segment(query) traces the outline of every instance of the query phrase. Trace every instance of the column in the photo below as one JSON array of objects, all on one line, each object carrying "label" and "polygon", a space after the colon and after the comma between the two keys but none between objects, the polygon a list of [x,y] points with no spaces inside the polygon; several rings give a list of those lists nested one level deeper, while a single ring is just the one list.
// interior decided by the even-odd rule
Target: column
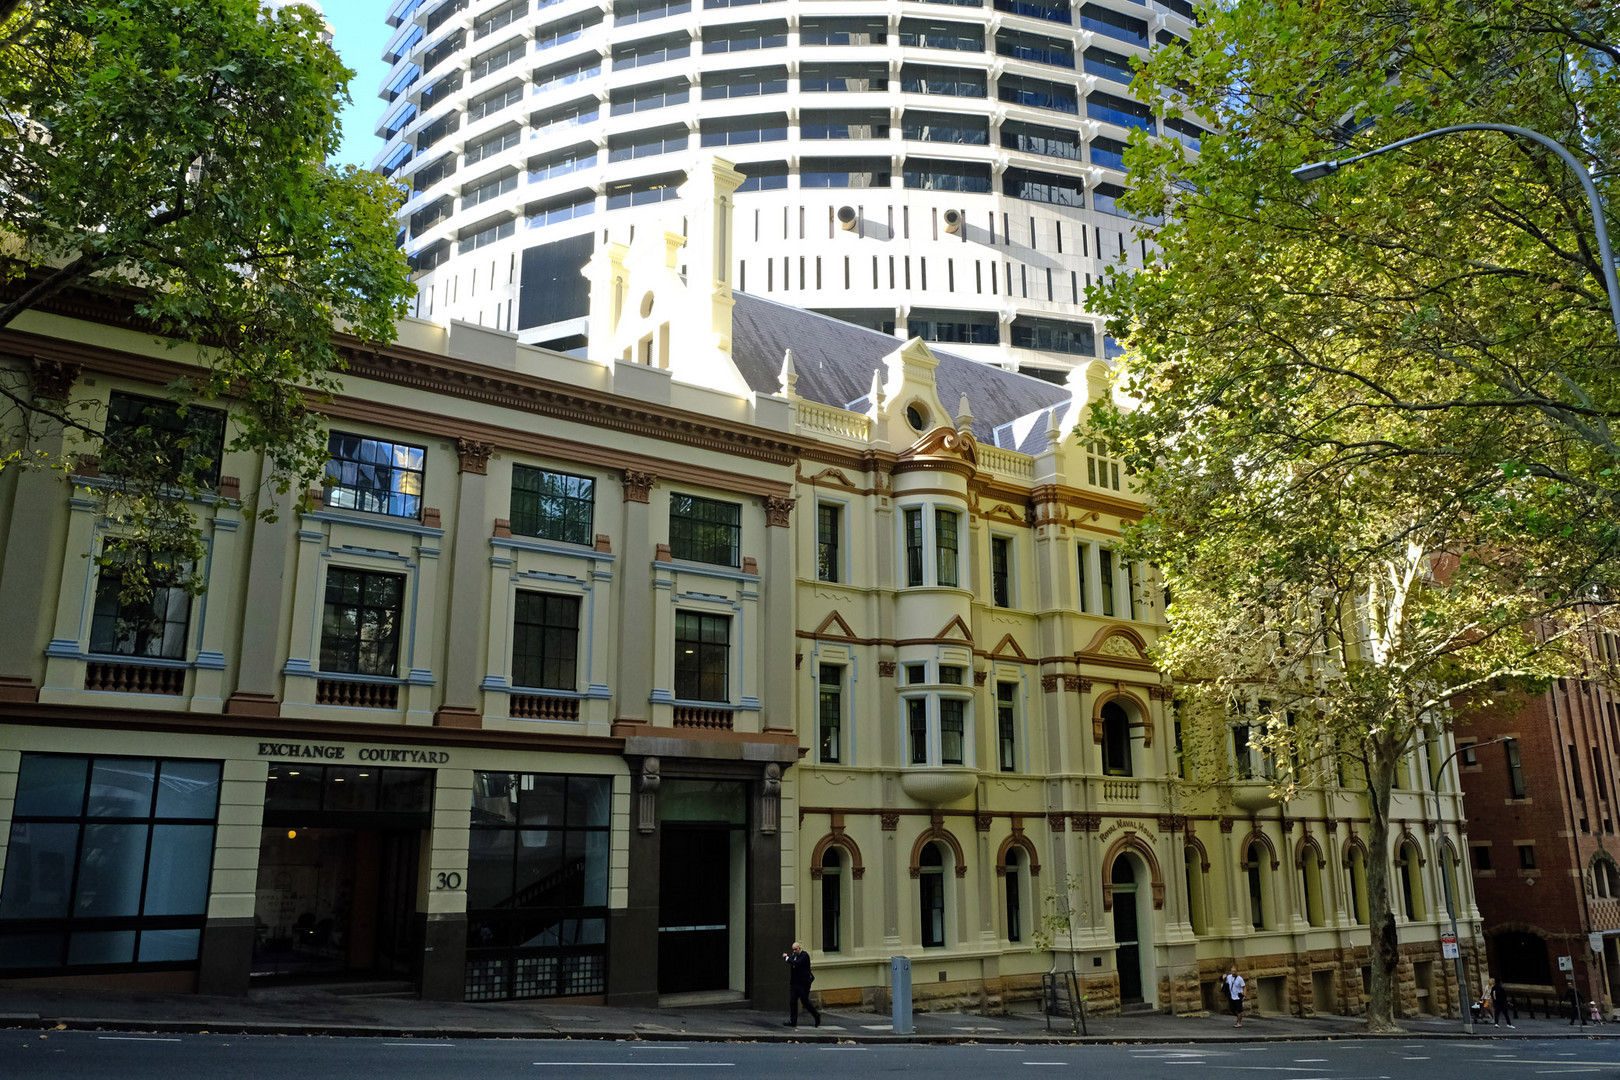
[{"label": "column", "polygon": [[207,559],[207,591],[194,601],[199,626],[190,709],[194,712],[216,713],[222,711],[230,631],[228,620],[233,608],[233,598],[240,544],[241,511],[234,492],[239,492],[239,481],[233,477],[222,477],[221,484],[222,499],[213,509],[213,516],[205,521],[212,534]]},{"label": "column", "polygon": [[280,715],[282,612],[294,513],[291,508],[281,508],[274,520],[254,519],[248,541],[248,575],[242,610],[241,642],[236,667],[236,688],[225,703],[226,714],[265,717]]},{"label": "column", "polygon": [[489,587],[489,569],[481,557],[489,548],[487,464],[493,445],[461,438],[456,441],[459,460],[458,496],[451,554],[453,560],[449,576],[448,619],[445,647],[444,694],[434,719],[435,726],[482,727],[481,654],[491,639],[485,634]]},{"label": "column", "polygon": [[[766,521],[766,563],[763,576],[763,682],[759,690],[762,730],[791,730],[793,726],[794,661],[796,620],[794,616],[796,582],[791,515],[796,500],[786,496],[769,496],[765,498]],[[808,738],[813,747],[815,738],[812,733]]]},{"label": "column", "polygon": [[[9,531],[0,565],[5,610],[28,616],[0,619],[0,700],[34,701],[44,677],[45,614],[56,609],[55,589],[62,566],[67,523],[60,511],[65,493],[60,476],[47,469],[18,468],[10,511]],[[78,366],[35,359],[33,367],[33,398],[50,402],[64,402],[79,373]],[[50,422],[27,448],[59,461],[65,445],[61,425]]]},{"label": "column", "polygon": [[467,879],[473,780],[472,770],[441,769],[436,773],[432,832],[425,840],[424,872],[420,881],[418,910],[425,915],[425,933],[423,945],[421,999],[459,1002],[464,999],[467,931]]},{"label": "column", "polygon": [[654,554],[651,538],[650,509],[650,491],[658,479],[654,474],[626,469],[623,482],[624,508],[623,550],[625,570],[621,584],[619,628],[617,718],[650,722],[652,710],[654,634],[653,621],[647,607],[651,600],[649,582]]}]

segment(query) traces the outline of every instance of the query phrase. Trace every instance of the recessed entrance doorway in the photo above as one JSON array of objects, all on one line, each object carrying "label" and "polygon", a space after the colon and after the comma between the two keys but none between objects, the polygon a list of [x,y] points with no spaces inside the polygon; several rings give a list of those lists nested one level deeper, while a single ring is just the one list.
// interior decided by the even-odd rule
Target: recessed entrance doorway
[{"label": "recessed entrance doorway", "polygon": [[737,782],[665,779],[661,808],[658,952],[658,990],[660,994],[727,994],[739,996],[746,992],[745,957],[748,866],[746,847],[746,785]]}]

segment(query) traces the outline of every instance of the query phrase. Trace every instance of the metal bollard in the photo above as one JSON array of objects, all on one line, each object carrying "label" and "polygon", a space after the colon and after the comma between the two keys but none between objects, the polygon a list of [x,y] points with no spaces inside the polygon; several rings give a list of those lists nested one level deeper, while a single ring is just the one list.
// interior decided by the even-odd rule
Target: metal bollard
[{"label": "metal bollard", "polygon": [[891,960],[891,985],[892,1027],[895,1034],[902,1035],[914,1034],[912,1000],[912,974],[910,958],[902,956],[893,956]]}]

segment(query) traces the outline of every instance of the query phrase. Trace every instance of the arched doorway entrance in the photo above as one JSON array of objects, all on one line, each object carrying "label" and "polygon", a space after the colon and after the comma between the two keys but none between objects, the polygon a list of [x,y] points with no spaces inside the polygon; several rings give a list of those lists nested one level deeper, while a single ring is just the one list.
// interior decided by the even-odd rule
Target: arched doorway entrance
[{"label": "arched doorway entrance", "polygon": [[1120,985],[1120,1000],[1123,1005],[1143,1002],[1143,983],[1141,967],[1141,921],[1139,917],[1137,876],[1130,857],[1122,854],[1114,862],[1111,872],[1113,899],[1114,936],[1116,945],[1116,963]]}]

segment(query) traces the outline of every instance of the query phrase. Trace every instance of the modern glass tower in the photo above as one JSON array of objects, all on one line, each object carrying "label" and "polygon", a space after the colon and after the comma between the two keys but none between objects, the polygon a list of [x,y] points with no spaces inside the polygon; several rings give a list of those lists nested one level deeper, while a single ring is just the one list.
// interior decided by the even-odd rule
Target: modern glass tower
[{"label": "modern glass tower", "polygon": [[1197,145],[1201,130],[1129,95],[1131,59],[1186,39],[1195,13],[1189,0],[662,0],[393,0],[378,167],[409,188],[400,234],[420,286],[414,314],[492,326],[559,349],[578,348],[587,336],[584,264],[601,240],[626,241],[637,222],[660,228],[694,155],[710,151],[734,162],[747,178],[736,197],[735,287],[905,337],[920,336],[968,356],[1055,378],[1110,346],[1084,306],[1084,289],[1113,260],[1139,264],[1153,227],[1118,210],[1125,142],[1136,130]]}]

